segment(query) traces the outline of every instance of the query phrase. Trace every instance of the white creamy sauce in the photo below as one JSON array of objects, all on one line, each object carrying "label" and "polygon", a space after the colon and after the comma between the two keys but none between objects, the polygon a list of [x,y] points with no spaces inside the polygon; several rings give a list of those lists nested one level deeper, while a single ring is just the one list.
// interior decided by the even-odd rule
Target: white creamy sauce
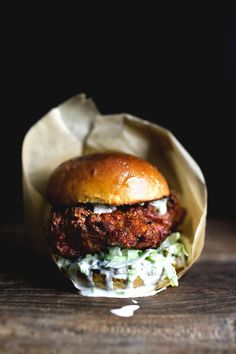
[{"label": "white creamy sauce", "polygon": [[159,293],[167,289],[167,287],[163,287],[163,288],[157,290],[156,293]]},{"label": "white creamy sauce", "polygon": [[[116,210],[117,210],[117,207],[115,206],[103,204],[94,204],[94,207],[93,212],[97,214],[110,213],[111,213]],[[161,215],[164,215],[167,211],[167,204],[168,198],[163,198],[163,199],[152,201],[149,203],[153,206],[158,210]],[[139,203],[139,205],[143,206],[146,203]]]},{"label": "white creamy sauce", "polygon": [[115,315],[121,317],[129,317],[133,316],[134,312],[135,311],[139,309],[141,307],[138,305],[127,305],[120,308],[115,309],[111,309],[110,312]]},{"label": "white creamy sauce", "polygon": [[102,204],[94,204],[94,208],[93,212],[97,214],[110,213],[111,213],[117,209],[115,206],[108,205]]},{"label": "white creamy sauce", "polygon": [[101,274],[106,276],[106,285],[108,290],[113,290],[113,282],[112,280],[113,276],[113,272],[109,271],[111,270],[101,269],[100,271],[100,275]]},{"label": "white creamy sauce", "polygon": [[162,198],[164,199],[156,200],[149,203],[156,208],[159,212],[159,214],[164,215],[167,211],[167,204],[168,198]]},{"label": "white creamy sauce", "polygon": [[131,301],[135,304],[139,303],[138,302],[137,300],[131,299]]},{"label": "white creamy sauce", "polygon": [[71,279],[74,285],[79,291],[79,292],[82,296],[95,297],[101,297],[122,298],[130,298],[143,297],[152,296],[159,292],[156,288],[156,284],[151,286],[142,286],[135,288],[122,289],[112,290],[103,289],[92,287],[86,287],[81,284],[78,280],[74,281]]}]

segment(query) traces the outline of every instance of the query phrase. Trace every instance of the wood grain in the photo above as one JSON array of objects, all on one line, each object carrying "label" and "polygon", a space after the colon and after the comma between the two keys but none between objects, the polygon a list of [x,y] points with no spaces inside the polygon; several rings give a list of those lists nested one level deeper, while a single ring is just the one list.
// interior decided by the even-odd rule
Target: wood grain
[{"label": "wood grain", "polygon": [[128,299],[117,299],[87,298],[79,296],[69,283],[55,270],[54,266],[41,262],[30,250],[21,238],[22,232],[20,227],[7,227],[0,230],[1,249],[0,254],[0,353],[100,353],[104,354],[113,353],[207,353],[236,352],[236,223],[224,221],[208,221],[206,245],[200,259],[181,280],[179,288],[171,288],[153,297],[138,299],[140,308],[132,318],[120,318],[110,314],[109,309],[133,303]]}]

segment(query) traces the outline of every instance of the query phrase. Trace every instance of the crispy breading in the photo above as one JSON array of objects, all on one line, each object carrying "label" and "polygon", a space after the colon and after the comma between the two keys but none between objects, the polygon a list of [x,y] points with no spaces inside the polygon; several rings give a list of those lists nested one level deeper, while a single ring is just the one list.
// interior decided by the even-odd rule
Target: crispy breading
[{"label": "crispy breading", "polygon": [[110,213],[97,214],[92,211],[93,209],[91,205],[83,204],[76,206],[60,208],[53,208],[51,212],[47,228],[47,235],[49,244],[53,251],[65,257],[75,257],[89,253],[94,254],[104,250],[108,247],[115,246],[130,249],[139,249],[154,248],[158,247],[165,238],[172,232],[182,219],[183,215],[183,210],[179,205],[177,198],[172,193],[168,200],[168,208],[166,214],[161,215],[156,208],[149,203],[142,205],[137,204],[129,206],[122,206]]}]

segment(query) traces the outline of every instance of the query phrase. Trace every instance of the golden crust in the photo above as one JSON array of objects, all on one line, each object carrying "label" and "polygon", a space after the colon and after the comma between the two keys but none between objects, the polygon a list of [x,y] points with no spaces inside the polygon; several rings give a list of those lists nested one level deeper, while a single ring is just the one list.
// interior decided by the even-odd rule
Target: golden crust
[{"label": "golden crust", "polygon": [[99,153],[71,159],[59,165],[49,178],[47,192],[48,201],[52,204],[63,204],[90,203],[96,203],[114,205],[132,204],[142,202],[159,199],[169,195],[169,187],[163,175],[153,166],[148,162],[138,157],[122,153]]}]

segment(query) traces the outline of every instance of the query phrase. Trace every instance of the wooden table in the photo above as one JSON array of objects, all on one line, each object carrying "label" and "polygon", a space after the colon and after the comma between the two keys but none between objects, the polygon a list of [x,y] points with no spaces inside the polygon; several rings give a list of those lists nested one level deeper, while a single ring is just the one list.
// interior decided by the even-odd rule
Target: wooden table
[{"label": "wooden table", "polygon": [[141,308],[130,318],[120,318],[110,314],[110,309],[133,303],[128,299],[118,299],[88,298],[79,296],[70,285],[54,268],[43,263],[32,254],[19,237],[22,233],[21,228],[17,227],[1,228],[0,275],[0,353],[100,353],[104,354],[111,353],[208,353],[229,352],[236,353],[236,222],[216,221],[209,221],[205,249],[200,259],[181,280],[179,288],[171,288],[153,297],[138,299]]}]

